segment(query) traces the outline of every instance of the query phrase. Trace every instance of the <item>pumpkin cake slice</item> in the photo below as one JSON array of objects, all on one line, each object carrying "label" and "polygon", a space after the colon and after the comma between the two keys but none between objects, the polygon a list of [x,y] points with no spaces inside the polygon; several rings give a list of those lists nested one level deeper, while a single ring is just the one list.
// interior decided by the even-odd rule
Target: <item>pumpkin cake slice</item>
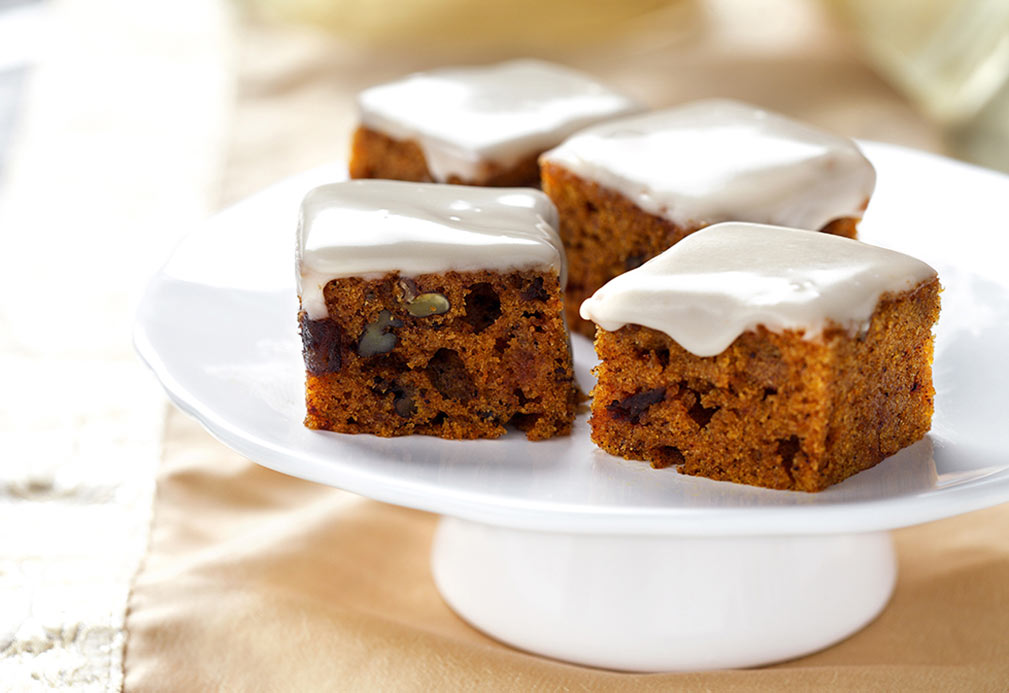
[{"label": "pumpkin cake slice", "polygon": [[932,382],[933,326],[938,317],[940,285],[934,269],[912,257],[845,238],[786,228],[725,222],[697,232],[645,264],[610,281],[581,306],[582,316],[599,325],[595,346],[599,359],[590,420],[593,441],[602,449],[625,458],[650,461],[654,467],[676,466],[682,473],[778,489],[817,491],[870,467],[925,436],[931,425],[934,390]]},{"label": "pumpkin cake slice", "polygon": [[306,369],[306,426],[315,429],[389,436],[424,434],[454,439],[499,437],[511,424],[533,441],[570,433],[577,396],[568,336],[563,317],[564,254],[556,230],[556,210],[542,193],[529,189],[498,189],[388,181],[350,181],[315,188],[303,201],[298,237],[299,318]]},{"label": "pumpkin cake slice", "polygon": [[353,136],[349,169],[352,178],[378,178],[491,186],[539,186],[538,156],[575,131],[604,120],[641,110],[634,101],[576,70],[539,60],[521,59],[491,65],[447,68],[413,74],[363,91],[358,98],[360,125]]},{"label": "pumpkin cake slice", "polygon": [[853,141],[750,105],[730,100],[706,100],[641,115],[619,118],[581,131],[541,157],[543,188],[557,206],[570,269],[567,291],[569,323],[573,329],[591,338],[593,325],[578,319],[579,304],[608,280],[644,262],[700,228],[717,222],[736,221],[778,225],[853,237],[876,182],[874,169]]}]

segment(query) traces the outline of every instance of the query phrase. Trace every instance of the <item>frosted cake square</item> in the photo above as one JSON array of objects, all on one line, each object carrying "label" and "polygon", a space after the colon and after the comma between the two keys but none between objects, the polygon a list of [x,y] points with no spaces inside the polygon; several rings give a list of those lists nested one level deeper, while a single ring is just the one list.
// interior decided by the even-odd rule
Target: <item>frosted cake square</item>
[{"label": "frosted cake square", "polygon": [[358,96],[360,124],[353,137],[350,170],[351,178],[377,178],[493,186],[539,186],[538,156],[572,133],[594,123],[640,110],[636,103],[585,74],[563,66],[542,61],[525,59],[485,66],[448,68],[413,74],[399,80],[367,89]]},{"label": "frosted cake square", "polygon": [[370,433],[382,436],[425,434],[454,439],[499,437],[512,425],[533,441],[570,433],[577,396],[562,305],[565,265],[553,206],[541,192],[528,189],[498,189],[385,181],[352,181],[323,186],[308,193],[302,205],[298,239],[299,318],[306,371],[306,427],[349,433]]},{"label": "frosted cake square", "polygon": [[934,393],[932,381],[933,327],[939,312],[939,281],[933,268],[909,256],[840,237],[784,228],[725,222],[695,233],[645,264],[610,281],[582,305],[582,315],[599,326],[595,346],[600,359],[590,421],[594,443],[609,453],[663,467],[674,465],[683,473],[779,489],[818,491],[872,466],[923,437],[930,428]]}]

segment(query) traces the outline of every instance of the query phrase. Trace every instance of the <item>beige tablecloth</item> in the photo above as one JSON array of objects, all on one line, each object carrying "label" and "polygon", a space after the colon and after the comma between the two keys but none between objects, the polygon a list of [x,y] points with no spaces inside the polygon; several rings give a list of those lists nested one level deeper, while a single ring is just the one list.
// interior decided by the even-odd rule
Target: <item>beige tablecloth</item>
[{"label": "beige tablecloth", "polygon": [[900,576],[893,599],[877,620],[844,642],[811,656],[761,670],[655,675],[615,673],[571,665],[520,652],[489,639],[460,620],[439,598],[427,565],[436,516],[379,503],[268,471],[223,448],[184,415],[174,411],[168,418],[150,549],[136,582],[127,622],[126,689],[140,691],[254,690],[265,691],[353,690],[357,691],[756,690],[860,690],[1003,691],[1009,681],[1009,505],[896,532]]},{"label": "beige tablecloth", "polygon": [[[17,542],[6,541],[0,583],[18,613],[7,608],[0,673],[18,691],[71,686],[91,690],[126,690],[379,690],[782,689],[827,685],[842,689],[1005,690],[1009,670],[1009,505],[897,532],[901,576],[892,602],[874,623],[845,642],[801,660],[753,671],[641,676],[576,667],[516,651],[489,639],[462,622],[440,601],[427,568],[434,518],[267,471],[223,448],[183,414],[171,408],[129,352],[130,313],[145,279],[177,238],[204,215],[287,175],[346,156],[355,92],[367,84],[445,60],[433,54],[362,52],[323,36],[231,16],[222,2],[95,0],[89,4],[50,0],[56,28],[31,87],[26,119],[0,198],[4,300],[0,305],[0,364],[9,393],[0,414],[5,473],[0,511]],[[940,150],[939,134],[861,62],[859,52],[821,13],[822,5],[801,0],[710,0],[698,24],[669,41],[625,42],[545,55],[590,70],[655,107],[708,95],[737,96],[801,117],[841,133]],[[60,334],[79,337],[53,341],[51,313],[37,310],[41,299],[60,306]],[[66,383],[58,408],[39,384]],[[139,560],[140,565],[126,612],[126,588]],[[35,303],[17,292],[33,286]]]}]

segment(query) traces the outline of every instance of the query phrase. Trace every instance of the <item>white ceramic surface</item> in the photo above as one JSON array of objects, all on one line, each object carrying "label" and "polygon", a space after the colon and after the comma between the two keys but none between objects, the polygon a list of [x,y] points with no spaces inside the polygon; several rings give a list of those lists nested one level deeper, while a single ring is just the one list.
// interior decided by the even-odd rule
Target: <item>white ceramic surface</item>
[{"label": "white ceramic surface", "polygon": [[432,553],[432,570],[437,586],[448,604],[472,625],[513,646],[555,658],[598,667],[638,671],[665,671],[749,667],[797,657],[826,647],[862,628],[883,609],[895,585],[896,561],[889,532],[848,535],[772,537],[689,537],[629,536],[532,532],[444,518],[437,532]]},{"label": "white ceramic surface", "polygon": [[[138,350],[175,401],[227,445],[270,468],[386,501],[492,525],[560,532],[683,535],[794,535],[876,531],[928,521],[1009,500],[1009,429],[1004,399],[1009,383],[1004,359],[1009,350],[1009,224],[1005,216],[1009,177],[933,156],[888,145],[865,143],[863,148],[879,173],[877,190],[861,228],[863,240],[910,253],[937,268],[945,289],[935,351],[936,415],[929,437],[869,470],[819,494],[770,491],[678,475],[673,469],[658,471],[602,453],[591,444],[583,415],[570,438],[530,444],[518,433],[493,441],[452,442],[422,437],[387,439],[309,431],[303,427],[303,374],[297,330],[293,251],[299,201],[309,188],[344,177],[343,167],[334,165],[295,177],[222,213],[186,239],[151,284],[139,310],[135,339]],[[585,339],[574,339],[577,375],[584,389],[590,386],[591,347]]]}]

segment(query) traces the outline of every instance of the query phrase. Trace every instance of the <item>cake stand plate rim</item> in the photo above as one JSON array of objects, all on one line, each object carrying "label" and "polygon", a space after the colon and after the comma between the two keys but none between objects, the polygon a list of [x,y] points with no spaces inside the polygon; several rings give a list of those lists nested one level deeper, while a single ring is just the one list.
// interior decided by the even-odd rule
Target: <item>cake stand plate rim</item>
[{"label": "cake stand plate rim", "polygon": [[[942,409],[945,392],[937,395],[937,420],[929,439],[905,455],[917,461],[913,484],[901,486],[900,475],[870,471],[854,476],[897,485],[895,493],[851,499],[850,489],[863,483],[857,481],[814,495],[735,488],[727,484],[678,476],[671,469],[654,472],[641,463],[627,462],[593,451],[585,471],[576,464],[549,477],[530,476],[526,495],[513,491],[504,494],[495,488],[506,471],[467,465],[475,444],[427,440],[408,443],[303,430],[299,421],[282,435],[271,439],[211,398],[200,379],[212,379],[215,384],[231,382],[221,360],[212,365],[197,348],[187,351],[171,331],[183,329],[196,296],[228,296],[228,311],[243,301],[265,300],[282,316],[291,311],[281,328],[291,332],[273,341],[259,338],[257,349],[289,348],[295,329],[292,263],[289,252],[251,285],[239,274],[214,278],[221,286],[206,285],[207,264],[233,250],[213,234],[227,228],[226,239],[234,240],[241,224],[260,223],[265,227],[254,233],[280,235],[268,242],[291,251],[298,199],[312,186],[346,177],[344,166],[335,163],[295,176],[218,215],[182,242],[162,271],[152,280],[138,308],[134,339],[136,350],[158,378],[174,402],[228,446],[266,467],[394,504],[517,529],[626,534],[714,535],[825,534],[886,530],[947,517],[1009,500],[1009,445],[973,448],[965,433],[950,425]],[[975,192],[974,199],[982,199],[987,189],[1009,192],[1009,177],[936,156],[891,145],[862,143],[880,173],[881,190],[920,194],[921,190],[893,189],[895,179],[907,170],[924,169],[924,177],[939,175],[938,184]],[[406,449],[433,445],[452,454],[425,479],[406,479],[352,458],[371,448],[399,454]],[[1009,293],[1009,279],[998,280],[989,264],[939,273],[954,299],[966,280]],[[691,497],[715,497],[717,504],[640,504],[632,489],[657,482]],[[564,442],[530,443],[511,435],[504,440],[475,442],[500,456],[501,445],[561,452]],[[881,227],[899,216],[891,204],[874,199],[870,212]],[[307,439],[333,452],[331,460],[309,455],[298,446]],[[631,489],[624,500],[610,490],[609,502],[596,502],[607,486],[625,484]],[[565,480],[579,479],[581,498],[561,497]],[[438,485],[439,474],[468,479],[466,488]],[[294,389],[264,395],[287,401],[301,384],[300,375]],[[986,424],[1001,443],[996,410]],[[967,461],[963,470],[941,460],[951,457]],[[277,354],[264,352],[263,364],[280,363]],[[999,255],[991,246],[977,249],[975,255]],[[587,436],[582,419],[575,435]],[[541,481],[550,488],[531,488]],[[937,354],[937,372],[944,355]]]}]

